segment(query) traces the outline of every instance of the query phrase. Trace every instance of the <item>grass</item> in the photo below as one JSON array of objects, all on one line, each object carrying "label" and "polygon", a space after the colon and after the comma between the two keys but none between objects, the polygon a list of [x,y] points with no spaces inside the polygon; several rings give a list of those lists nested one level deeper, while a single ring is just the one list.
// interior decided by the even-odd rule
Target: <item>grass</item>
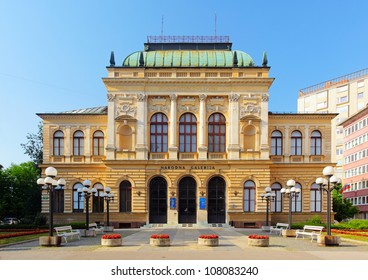
[{"label": "grass", "polygon": [[[46,236],[49,234],[47,233],[43,233],[39,234],[29,235],[15,237],[0,239],[0,245],[5,245],[9,244],[16,243],[29,240],[36,239],[41,236]],[[5,234],[9,234],[9,232],[0,232],[0,235]]]},{"label": "grass", "polygon": [[344,234],[337,234],[333,233],[333,235],[335,235],[339,236],[343,238],[359,241],[361,241],[368,242],[368,237],[359,236]]}]

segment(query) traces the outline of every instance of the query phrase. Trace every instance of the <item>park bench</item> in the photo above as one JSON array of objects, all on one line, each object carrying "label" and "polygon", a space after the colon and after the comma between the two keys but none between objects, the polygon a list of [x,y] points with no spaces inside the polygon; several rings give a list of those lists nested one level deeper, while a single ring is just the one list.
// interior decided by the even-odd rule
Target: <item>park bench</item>
[{"label": "park bench", "polygon": [[289,224],[283,223],[277,223],[276,226],[271,226],[270,230],[270,234],[274,234],[273,233],[277,234],[282,235],[282,230],[285,230],[289,228]]},{"label": "park bench", "polygon": [[96,224],[98,223],[89,223],[89,228],[95,230],[96,234],[103,234],[104,228],[98,225]]},{"label": "park bench", "polygon": [[80,238],[80,232],[77,230],[73,230],[71,226],[63,226],[59,227],[54,227],[54,229],[56,232],[57,236],[63,237],[65,241],[66,244],[67,242],[67,238],[70,237],[71,237],[72,240],[74,236],[77,236],[79,240]]},{"label": "park bench", "polygon": [[322,226],[317,226],[305,225],[303,228],[303,230],[297,230],[296,233],[296,238],[298,238],[298,236],[302,236],[304,240],[304,236],[311,237],[311,243],[314,239],[314,237],[317,241],[317,237],[321,235],[322,231],[325,228]]}]

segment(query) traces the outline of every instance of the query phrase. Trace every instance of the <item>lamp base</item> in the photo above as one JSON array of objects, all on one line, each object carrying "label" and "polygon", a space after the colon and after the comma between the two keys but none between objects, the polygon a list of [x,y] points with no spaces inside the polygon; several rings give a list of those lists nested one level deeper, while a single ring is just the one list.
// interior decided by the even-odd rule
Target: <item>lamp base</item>
[{"label": "lamp base", "polygon": [[282,230],[282,236],[285,237],[296,237],[296,230],[288,229],[284,230]]},{"label": "lamp base", "polygon": [[318,236],[317,237],[317,243],[322,246],[339,246],[341,242],[341,238],[339,236],[325,235],[320,235]]},{"label": "lamp base", "polygon": [[56,247],[61,245],[62,238],[59,236],[42,236],[40,237],[39,238],[39,245],[42,246],[56,246]]}]

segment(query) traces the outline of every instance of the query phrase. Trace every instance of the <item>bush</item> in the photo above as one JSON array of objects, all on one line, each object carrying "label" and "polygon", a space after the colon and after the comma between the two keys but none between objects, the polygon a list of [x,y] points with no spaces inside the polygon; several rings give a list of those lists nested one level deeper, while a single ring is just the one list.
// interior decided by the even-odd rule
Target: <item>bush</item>
[{"label": "bush", "polygon": [[34,216],[34,220],[33,222],[35,226],[42,226],[46,225],[47,221],[47,217],[41,214],[42,213],[37,213],[35,217]]},{"label": "bush", "polygon": [[338,224],[335,224],[331,225],[331,228],[338,229],[368,229],[368,220],[352,220],[348,222],[342,222]]}]

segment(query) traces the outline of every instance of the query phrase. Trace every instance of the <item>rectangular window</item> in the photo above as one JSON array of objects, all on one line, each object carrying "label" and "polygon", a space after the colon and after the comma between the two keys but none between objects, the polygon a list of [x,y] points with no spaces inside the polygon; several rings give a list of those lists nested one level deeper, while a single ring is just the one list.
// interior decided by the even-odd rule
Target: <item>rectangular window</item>
[{"label": "rectangular window", "polygon": [[360,87],[364,87],[364,81],[358,81],[357,83],[357,87],[360,88]]},{"label": "rectangular window", "polygon": [[347,105],[343,106],[337,107],[337,111],[339,114],[342,113],[348,112],[349,107],[350,106]]},{"label": "rectangular window", "polygon": [[357,95],[357,99],[363,99],[364,97],[364,93],[363,92],[359,92]]},{"label": "rectangular window", "polygon": [[349,90],[348,89],[348,85],[344,85],[344,86],[339,87],[335,90],[338,92],[341,92]]}]

